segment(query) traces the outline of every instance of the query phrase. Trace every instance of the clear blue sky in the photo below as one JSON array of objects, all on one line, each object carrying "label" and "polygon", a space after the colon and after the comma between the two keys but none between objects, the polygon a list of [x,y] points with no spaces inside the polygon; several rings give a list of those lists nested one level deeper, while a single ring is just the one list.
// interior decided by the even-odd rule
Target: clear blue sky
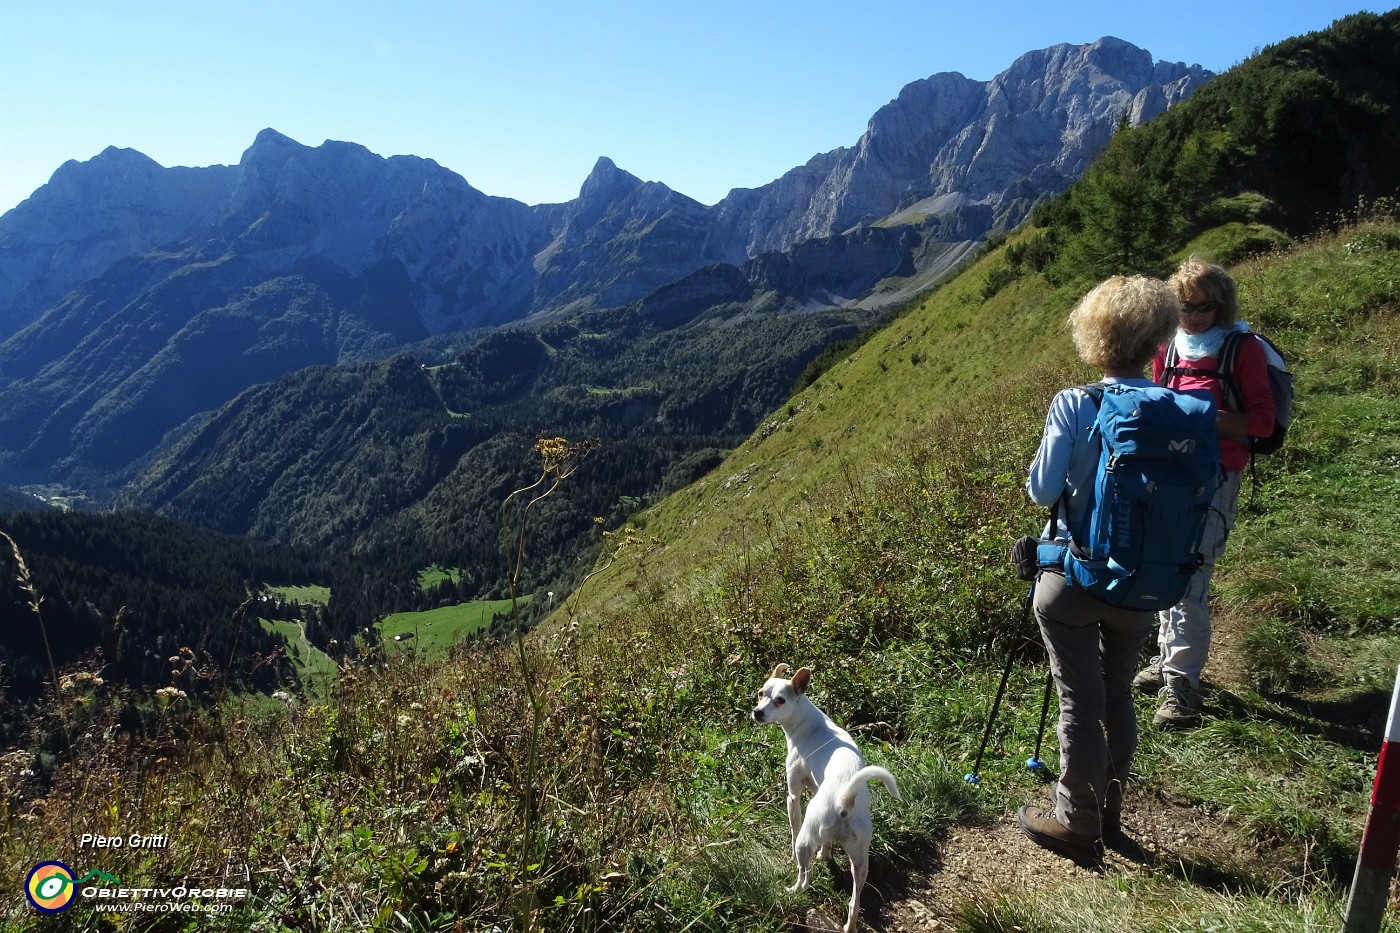
[{"label": "clear blue sky", "polygon": [[139,150],[165,166],[236,164],[259,130],[269,126],[311,147],[329,139],[356,142],[381,155],[410,154],[434,159],[485,193],[535,203],[571,200],[599,156],[710,205],[735,187],[759,187],[821,152],[856,143],[871,116],[910,82],[945,70],[988,81],[1029,50],[1116,35],[1162,58],[1222,71],[1272,42],[1322,28],[1350,12],[1390,8],[1357,0],[560,0],[0,0],[0,213],[23,201],[67,159],[87,160],[110,145]]}]

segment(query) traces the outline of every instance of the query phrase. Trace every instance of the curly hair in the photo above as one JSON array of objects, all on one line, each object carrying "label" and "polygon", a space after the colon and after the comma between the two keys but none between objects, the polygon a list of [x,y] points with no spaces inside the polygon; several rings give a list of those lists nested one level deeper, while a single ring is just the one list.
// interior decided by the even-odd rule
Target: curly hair
[{"label": "curly hair", "polygon": [[1076,350],[1083,363],[1102,369],[1141,369],[1151,361],[1158,346],[1172,336],[1177,327],[1181,302],[1173,288],[1161,280],[1138,275],[1126,276],[1119,275],[1105,280],[1089,292],[1069,315],[1069,324]]},{"label": "curly hair", "polygon": [[1192,286],[1216,305],[1215,326],[1229,328],[1234,325],[1238,317],[1238,306],[1236,284],[1223,267],[1207,262],[1194,254],[1181,263],[1168,282],[1184,302],[1188,288]]}]

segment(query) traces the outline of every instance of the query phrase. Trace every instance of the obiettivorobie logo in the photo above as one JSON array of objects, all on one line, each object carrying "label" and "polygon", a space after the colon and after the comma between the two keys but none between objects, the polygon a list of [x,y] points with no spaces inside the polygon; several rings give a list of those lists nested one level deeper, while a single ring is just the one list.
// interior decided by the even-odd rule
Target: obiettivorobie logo
[{"label": "obiettivorobie logo", "polygon": [[99,870],[92,870],[80,879],[75,877],[71,868],[61,861],[46,861],[35,866],[28,875],[25,886],[26,897],[34,908],[44,913],[55,914],[67,909],[75,901],[79,886],[95,880],[117,885],[121,883],[118,879]]},{"label": "obiettivorobie logo", "polygon": [[120,880],[104,871],[94,869],[79,878],[65,862],[49,860],[36,864],[25,879],[26,897],[34,909],[45,914],[58,914],[80,901],[95,911],[109,913],[185,913],[224,914],[234,912],[237,903],[251,896],[247,888],[208,886],[203,882],[183,881],[167,886],[126,887]]}]

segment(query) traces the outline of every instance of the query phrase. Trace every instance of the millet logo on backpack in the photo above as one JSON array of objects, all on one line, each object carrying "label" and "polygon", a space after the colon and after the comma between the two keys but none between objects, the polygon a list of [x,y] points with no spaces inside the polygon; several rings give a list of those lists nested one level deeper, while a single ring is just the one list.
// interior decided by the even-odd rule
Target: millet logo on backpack
[{"label": "millet logo on backpack", "polygon": [[1196,440],[1193,438],[1186,438],[1182,439],[1168,441],[1168,450],[1175,453],[1194,453],[1196,446]]}]

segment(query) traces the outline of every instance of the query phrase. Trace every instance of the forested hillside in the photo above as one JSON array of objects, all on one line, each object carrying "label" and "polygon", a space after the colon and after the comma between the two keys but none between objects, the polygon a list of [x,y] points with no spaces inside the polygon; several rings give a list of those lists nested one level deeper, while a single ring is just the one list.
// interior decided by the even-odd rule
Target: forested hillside
[{"label": "forested hillside", "polygon": [[1144,131],[1118,133],[1086,179],[1062,197],[1047,202],[1037,213],[1035,225],[1050,230],[1046,240],[1008,257],[1062,282],[1129,268],[1161,268],[1172,246],[1202,230],[1223,227],[1235,236],[1237,251],[1265,248],[1277,241],[1275,230],[1291,236],[1306,234],[1340,210],[1395,194],[1400,184],[1400,167],[1393,155],[1400,147],[1400,77],[1394,65],[1400,53],[1400,35],[1364,17],[1349,17],[1322,34],[1278,44],[1212,82],[1183,107],[1169,111]]},{"label": "forested hillside", "polygon": [[6,486],[0,485],[0,513],[14,511],[27,510],[47,507],[44,503],[32,496]]},{"label": "forested hillside", "polygon": [[245,393],[199,426],[131,484],[119,501],[220,531],[348,554],[364,569],[362,582],[334,588],[332,611],[338,618],[412,608],[417,571],[434,564],[462,569],[458,587],[463,598],[499,594],[503,582],[498,503],[531,469],[536,436],[592,437],[599,441],[567,510],[546,506],[526,587],[564,590],[580,576],[598,541],[597,526],[614,529],[640,507],[695,479],[755,429],[763,416],[787,397],[802,371],[826,345],[854,337],[875,315],[861,311],[749,315],[746,308],[660,298],[616,311],[580,314],[493,333],[443,365],[423,366],[406,355],[359,367],[311,369]]},{"label": "forested hillside", "polygon": [[[186,648],[200,667],[217,674],[198,683],[192,677],[189,691],[210,697],[227,688],[269,691],[292,684],[292,673],[281,656],[281,639],[266,636],[257,624],[258,609],[240,610],[263,585],[299,583],[328,576],[326,565],[309,554],[217,535],[149,514],[90,514],[43,509],[0,515],[0,527],[26,562],[20,575],[9,542],[0,538],[0,558],[7,569],[0,577],[0,656],[6,697],[28,704],[51,682],[52,664],[63,669],[81,660],[94,663],[106,679],[135,688],[153,689],[171,682],[171,657]],[[26,724],[21,716],[6,717],[1,742],[18,740]],[[32,603],[35,595],[42,598],[36,620]]]}]

